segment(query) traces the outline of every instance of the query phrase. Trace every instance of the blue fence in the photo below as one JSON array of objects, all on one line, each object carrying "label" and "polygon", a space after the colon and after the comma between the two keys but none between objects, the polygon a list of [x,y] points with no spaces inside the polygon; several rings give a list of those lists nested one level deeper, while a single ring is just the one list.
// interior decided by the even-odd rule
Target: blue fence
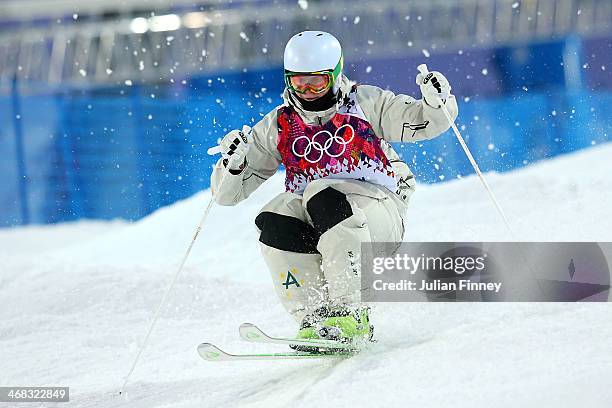
[{"label": "blue fence", "polygon": [[[208,187],[211,167],[216,159],[206,155],[206,150],[228,131],[245,123],[253,124],[279,103],[282,89],[281,69],[277,68],[190,79],[164,85],[124,85],[110,88],[85,90],[65,89],[44,94],[29,95],[16,83],[12,94],[0,96],[0,175],[0,226],[34,223],[50,223],[86,218],[116,218],[137,219],[161,207]],[[448,74],[459,96],[460,116],[458,123],[483,170],[506,171],[549,157],[608,141],[612,125],[609,109],[612,104],[612,94],[609,90],[585,87],[571,91],[561,86],[535,87],[529,90],[497,90],[480,94],[479,88],[462,88],[454,71]],[[402,144],[395,146],[422,182],[440,182],[473,172],[452,133],[448,133],[434,140],[420,144]],[[363,75],[362,62],[347,69],[353,78],[383,86],[394,81]],[[395,91],[417,93],[411,74],[404,79],[408,85]],[[499,65],[494,58],[487,61],[492,76]]]}]

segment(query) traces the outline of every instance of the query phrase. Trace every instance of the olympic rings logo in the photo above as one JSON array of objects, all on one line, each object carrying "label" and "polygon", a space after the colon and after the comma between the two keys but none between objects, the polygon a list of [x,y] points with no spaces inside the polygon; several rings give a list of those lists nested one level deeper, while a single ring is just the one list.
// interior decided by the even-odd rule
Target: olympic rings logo
[{"label": "olympic rings logo", "polygon": [[[311,163],[318,163],[322,158],[324,153],[333,158],[338,157],[344,154],[346,150],[346,146],[354,139],[355,135],[354,129],[349,123],[338,127],[333,135],[329,131],[325,130],[319,131],[310,139],[305,135],[297,137],[292,144],[292,151],[295,156],[302,158]],[[339,134],[340,130],[346,127],[350,128],[352,134],[350,140],[344,140]],[[296,150],[296,143],[304,138],[308,143],[301,154]],[[341,151],[335,154],[329,150],[335,142],[342,147]],[[316,137],[323,134],[327,134],[328,138],[322,143],[316,141]],[[313,160],[308,157],[313,150],[320,152],[317,159]]]}]

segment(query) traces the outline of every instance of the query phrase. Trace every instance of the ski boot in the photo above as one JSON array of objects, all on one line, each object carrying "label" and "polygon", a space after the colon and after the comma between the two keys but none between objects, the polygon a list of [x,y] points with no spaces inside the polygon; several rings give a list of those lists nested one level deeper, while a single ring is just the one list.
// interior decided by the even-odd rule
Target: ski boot
[{"label": "ski boot", "polygon": [[[317,309],[312,313],[305,316],[298,332],[296,338],[301,339],[323,339],[332,340],[359,345],[372,340],[373,334],[373,327],[370,323],[369,318],[369,307],[362,307],[354,308],[344,305],[338,306],[324,306]],[[318,347],[291,345],[290,347],[298,351],[315,352],[332,352],[336,350],[332,349],[322,349]]]}]

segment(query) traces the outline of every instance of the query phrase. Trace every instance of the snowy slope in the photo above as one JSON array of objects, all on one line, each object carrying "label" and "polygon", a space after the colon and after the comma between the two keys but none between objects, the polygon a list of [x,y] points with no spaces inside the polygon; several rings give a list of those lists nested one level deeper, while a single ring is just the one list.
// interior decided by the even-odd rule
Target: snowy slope
[{"label": "snowy slope", "polygon": [[[200,360],[194,348],[202,341],[216,342],[229,351],[264,351],[271,347],[240,342],[236,329],[242,321],[251,321],[280,334],[292,334],[296,326],[276,301],[263,261],[259,257],[253,218],[266,201],[282,189],[282,176],[277,174],[247,201],[233,208],[214,207],[168,305],[129,384],[127,396],[116,395],[145,334],[154,311],[190,239],[211,193],[207,191],[157,212],[138,222],[91,222],[0,230],[0,385],[70,385],[72,402],[65,407],[261,407],[530,406],[608,406],[612,398],[612,307],[608,304],[378,304],[373,317],[379,342],[368,352],[345,361],[211,363]],[[612,143],[508,173],[486,175],[520,238],[527,240],[611,241],[610,209],[612,201]],[[508,236],[475,176],[437,185],[419,186],[412,202],[405,240],[454,241],[507,240]]]}]

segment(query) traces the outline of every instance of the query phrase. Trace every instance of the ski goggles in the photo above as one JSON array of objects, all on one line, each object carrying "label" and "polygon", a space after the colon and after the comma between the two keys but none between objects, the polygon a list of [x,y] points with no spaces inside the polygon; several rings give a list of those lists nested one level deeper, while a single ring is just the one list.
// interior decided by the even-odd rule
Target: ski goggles
[{"label": "ski goggles", "polygon": [[343,58],[341,55],[340,59],[334,69],[325,70],[313,72],[296,72],[285,70],[285,84],[287,88],[299,94],[303,94],[309,90],[316,94],[320,94],[331,88],[341,75],[343,67]]},{"label": "ski goggles", "polygon": [[297,93],[303,94],[309,91],[315,94],[319,94],[328,90],[331,86],[333,82],[332,71],[323,71],[321,72],[315,72],[306,74],[302,73],[287,72],[285,75],[287,87]]}]

